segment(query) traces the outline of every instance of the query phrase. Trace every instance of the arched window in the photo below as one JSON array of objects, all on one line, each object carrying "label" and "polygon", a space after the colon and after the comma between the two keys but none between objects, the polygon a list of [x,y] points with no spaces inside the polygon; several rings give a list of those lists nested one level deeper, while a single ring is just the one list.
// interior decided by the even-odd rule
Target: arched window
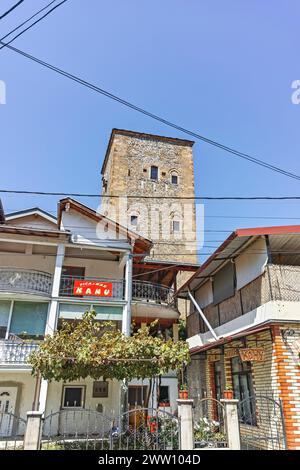
[{"label": "arched window", "polygon": [[150,179],[156,181],[158,180],[158,167],[156,166],[151,166],[150,171]]},{"label": "arched window", "polygon": [[178,185],[179,179],[177,171],[173,170],[172,172],[171,170],[170,177],[171,183],[175,185]]}]

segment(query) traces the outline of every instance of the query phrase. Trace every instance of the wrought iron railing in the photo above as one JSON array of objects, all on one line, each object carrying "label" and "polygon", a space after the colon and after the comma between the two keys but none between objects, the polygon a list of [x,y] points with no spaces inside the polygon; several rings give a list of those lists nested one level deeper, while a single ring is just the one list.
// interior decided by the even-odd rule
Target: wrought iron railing
[{"label": "wrought iron railing", "polygon": [[[132,296],[133,300],[159,304],[171,306],[175,306],[174,293],[173,289],[163,285],[155,284],[149,282],[133,280],[132,287]],[[82,280],[87,281],[91,280],[106,283],[104,282],[112,283],[112,296],[108,297],[105,297],[105,300],[123,300],[125,295],[125,284],[124,280],[120,280],[99,278],[94,278],[62,275],[60,286],[60,296],[67,297],[79,297],[78,295],[74,296],[74,284],[76,280]]]},{"label": "wrought iron railing", "polygon": [[175,306],[174,292],[173,289],[163,285],[150,283],[151,282],[133,280],[132,289],[132,296],[133,300],[137,300],[149,302],[170,306]]},{"label": "wrought iron railing", "polygon": [[40,271],[34,270],[29,270],[21,268],[16,268],[0,267],[0,291],[9,292],[17,292],[35,294],[48,296],[51,295],[52,281],[52,275],[48,273]]},{"label": "wrought iron railing", "polygon": [[0,364],[26,364],[27,360],[32,352],[39,348],[39,342],[22,342],[7,340],[0,340]]}]

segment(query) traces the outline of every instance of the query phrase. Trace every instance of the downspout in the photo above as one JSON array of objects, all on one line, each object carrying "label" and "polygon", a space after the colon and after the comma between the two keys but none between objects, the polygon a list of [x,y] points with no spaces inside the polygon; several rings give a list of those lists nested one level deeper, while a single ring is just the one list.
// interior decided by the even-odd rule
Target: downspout
[{"label": "downspout", "polygon": [[191,293],[189,287],[188,290],[188,294],[190,299],[200,315],[206,325],[214,338],[217,342],[219,339],[214,330],[207,319],[202,310],[199,306],[195,299]]}]

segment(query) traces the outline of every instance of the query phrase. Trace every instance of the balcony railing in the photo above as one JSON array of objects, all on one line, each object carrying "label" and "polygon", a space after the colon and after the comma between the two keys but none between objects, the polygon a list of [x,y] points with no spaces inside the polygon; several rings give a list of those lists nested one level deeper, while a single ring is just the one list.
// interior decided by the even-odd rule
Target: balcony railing
[{"label": "balcony railing", "polygon": [[41,271],[34,270],[30,270],[19,268],[14,268],[0,267],[0,291],[9,292],[16,292],[23,293],[36,294],[46,296],[51,296],[52,280],[52,275]]},{"label": "balcony railing", "polygon": [[20,342],[9,340],[0,340],[0,364],[4,365],[7,364],[26,364],[30,354],[34,351],[39,348],[39,343],[29,342]]},{"label": "balcony railing", "polygon": [[[150,302],[163,305],[175,306],[174,295],[174,291],[166,286],[141,281],[133,280],[132,287],[132,297],[134,301]],[[75,280],[84,280],[86,281],[91,280],[105,283],[108,282],[112,284],[112,297],[105,297],[105,301],[114,300],[124,300],[125,290],[124,288],[125,284],[124,280],[120,280],[97,278],[78,277],[62,275],[60,287],[60,296],[67,297],[73,297],[80,298],[80,296],[74,294],[74,286]],[[84,296],[84,298],[90,298],[92,297]]]},{"label": "balcony railing", "polygon": [[133,300],[137,300],[164,305],[175,307],[174,291],[169,287],[144,281],[139,281],[133,280],[132,289],[132,296]]}]

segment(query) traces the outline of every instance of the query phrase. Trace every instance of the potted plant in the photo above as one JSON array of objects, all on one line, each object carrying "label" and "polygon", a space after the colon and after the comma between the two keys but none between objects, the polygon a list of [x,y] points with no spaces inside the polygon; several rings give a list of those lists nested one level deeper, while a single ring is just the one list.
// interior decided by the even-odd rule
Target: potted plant
[{"label": "potted plant", "polygon": [[224,391],[223,390],[223,395],[224,399],[229,399],[227,400],[233,399],[233,389],[231,385],[229,384],[227,384]]},{"label": "potted plant", "polygon": [[157,430],[157,422],[156,417],[150,416],[148,416],[148,422],[150,434],[151,432],[152,434],[156,432]]},{"label": "potted plant", "polygon": [[188,389],[186,384],[182,384],[180,387],[179,396],[180,399],[188,399]]}]

